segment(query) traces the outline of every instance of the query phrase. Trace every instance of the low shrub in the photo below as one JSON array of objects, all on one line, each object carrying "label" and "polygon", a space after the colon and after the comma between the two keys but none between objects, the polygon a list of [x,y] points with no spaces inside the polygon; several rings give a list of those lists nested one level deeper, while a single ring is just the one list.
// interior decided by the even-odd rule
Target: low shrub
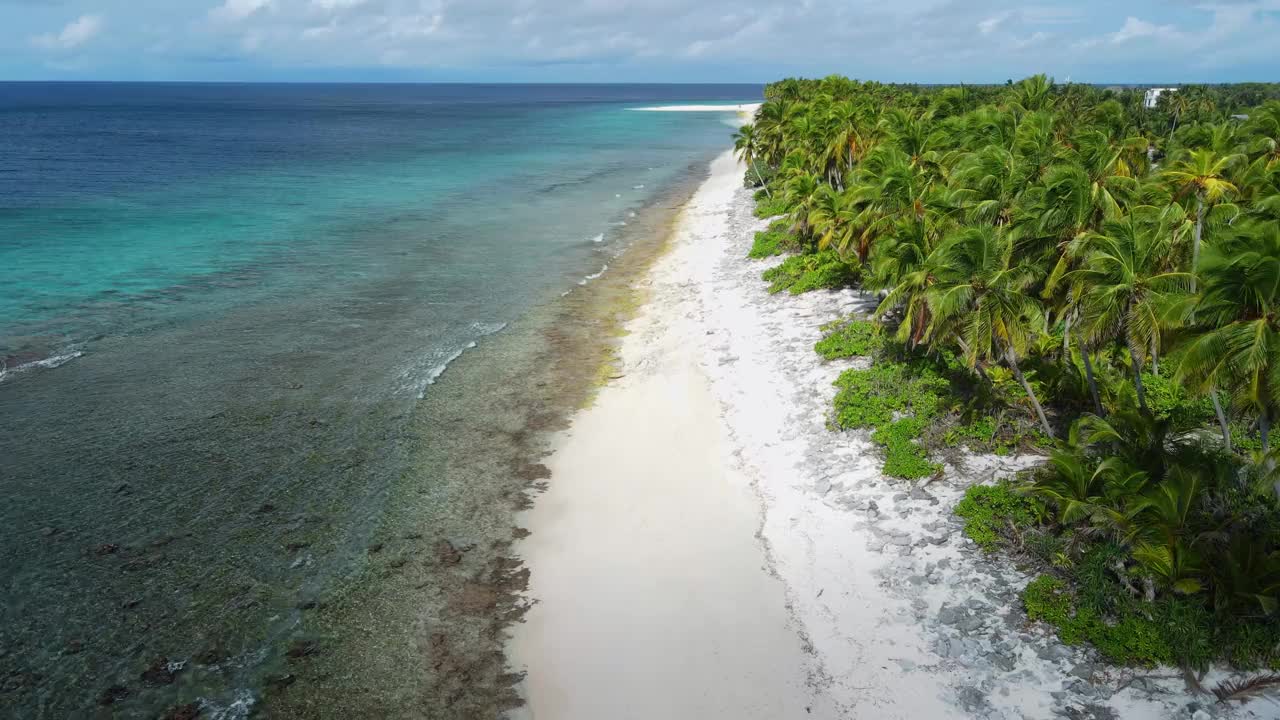
[{"label": "low shrub", "polygon": [[1148,603],[1130,597],[1115,611],[1105,615],[1062,579],[1048,575],[1040,575],[1023,590],[1022,599],[1028,617],[1054,626],[1061,640],[1072,645],[1090,642],[1110,662],[1127,665],[1153,666],[1162,664],[1204,669],[1218,655],[1213,636],[1213,616],[1203,604],[1188,599],[1170,598]]},{"label": "low shrub", "polygon": [[1030,527],[1040,514],[1040,508],[1034,500],[1016,490],[1012,484],[1005,482],[994,485],[976,485],[969,488],[955,509],[955,513],[966,520],[964,531],[982,549],[989,552],[997,550],[1012,530]]},{"label": "low shrub", "polygon": [[1146,401],[1153,415],[1160,420],[1169,420],[1174,431],[1185,431],[1216,424],[1216,419],[1211,400],[1206,396],[1193,396],[1184,385],[1166,376],[1159,376],[1143,373],[1143,380]]},{"label": "low shrub", "polygon": [[900,419],[879,428],[872,434],[872,441],[882,446],[885,451],[884,473],[892,477],[911,480],[934,476],[942,471],[942,466],[929,461],[927,449],[917,441],[923,431],[926,421],[914,416]]},{"label": "low shrub", "polygon": [[779,255],[785,252],[795,252],[800,250],[800,245],[798,237],[790,231],[790,222],[784,219],[773,222],[765,231],[756,232],[752,247],[747,256],[754,259],[760,259]]},{"label": "low shrub", "polygon": [[937,417],[942,407],[942,399],[949,391],[949,382],[929,366],[885,361],[866,369],[853,369],[843,372],[835,383],[839,389],[835,398],[836,424],[843,429],[874,429],[871,440],[885,449],[885,474],[904,479],[915,479],[932,476],[941,470],[940,466],[928,460],[928,449],[919,443],[919,439],[932,420]]},{"label": "low shrub", "polygon": [[790,256],[779,265],[764,272],[761,277],[770,284],[767,292],[776,293],[785,290],[797,294],[819,289],[832,289],[856,284],[860,277],[857,265],[845,261],[833,250],[826,250],[815,253]]},{"label": "low shrub", "polygon": [[790,212],[790,206],[780,198],[776,192],[772,198],[766,197],[763,190],[756,192],[755,198],[757,203],[754,212],[755,216],[761,218],[768,218],[786,214]]},{"label": "low shrub", "polygon": [[815,351],[827,360],[871,355],[880,345],[881,337],[876,323],[862,320],[838,321],[834,329],[826,328],[831,331],[815,344]]}]

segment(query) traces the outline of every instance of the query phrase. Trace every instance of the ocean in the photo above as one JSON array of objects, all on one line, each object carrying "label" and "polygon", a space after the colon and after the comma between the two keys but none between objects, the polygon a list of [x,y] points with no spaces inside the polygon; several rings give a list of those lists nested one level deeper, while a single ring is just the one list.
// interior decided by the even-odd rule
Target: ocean
[{"label": "ocean", "polygon": [[[760,86],[636,85],[287,85],[0,83],[0,512],[0,703],[13,718],[157,717],[187,703],[207,717],[279,716],[326,716],[342,703],[308,703],[306,698],[359,698],[366,717],[429,716],[443,689],[437,653],[414,650],[433,624],[467,630],[438,581],[446,573],[478,579],[503,552],[494,535],[519,498],[508,497],[532,435],[556,424],[561,400],[592,371],[574,353],[610,313],[591,290],[627,264],[627,250],[656,233],[712,157],[728,147],[731,128],[724,113],[632,112],[641,105],[755,102]],[[450,682],[481,685],[478,665]]]}]

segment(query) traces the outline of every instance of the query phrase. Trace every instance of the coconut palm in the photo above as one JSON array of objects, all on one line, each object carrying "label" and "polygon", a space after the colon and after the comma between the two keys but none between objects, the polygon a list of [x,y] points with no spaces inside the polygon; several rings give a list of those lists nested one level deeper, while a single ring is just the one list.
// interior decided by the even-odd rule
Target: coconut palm
[{"label": "coconut palm", "polygon": [[1196,198],[1195,225],[1191,268],[1192,278],[1191,291],[1196,291],[1196,277],[1199,267],[1199,260],[1206,215],[1206,208],[1220,202],[1235,192],[1237,188],[1225,178],[1228,169],[1241,158],[1237,155],[1221,155],[1209,150],[1194,150],[1187,157],[1174,163],[1162,172],[1162,179],[1175,189],[1175,198],[1192,194]]},{"label": "coconut palm", "polygon": [[748,164],[755,173],[757,178],[767,197],[772,198],[768,187],[756,164],[761,148],[759,139],[752,124],[746,124],[739,128],[733,137],[736,154],[739,159]]},{"label": "coconut palm", "polygon": [[1006,365],[1025,391],[1045,434],[1053,438],[1053,431],[1037,395],[1021,370],[1018,362],[1043,324],[1041,305],[1027,291],[1035,275],[1029,268],[1013,264],[1013,244],[1005,233],[993,227],[980,226],[963,229],[947,239],[934,252],[929,261],[938,278],[928,291],[929,308],[933,316],[929,337],[935,342],[951,339],[961,348],[970,367],[977,369],[984,361]]},{"label": "coconut palm", "polygon": [[1102,232],[1090,234],[1082,241],[1086,249],[1083,267],[1073,273],[1073,279],[1085,288],[1081,303],[1085,329],[1093,343],[1119,339],[1128,347],[1139,407],[1146,411],[1147,407],[1142,378],[1143,361],[1149,352],[1157,359],[1162,315],[1173,294],[1190,279],[1189,274],[1169,269],[1169,238],[1159,222],[1158,208],[1143,207],[1122,218],[1105,223]]},{"label": "coconut palm", "polygon": [[1179,369],[1179,377],[1198,385],[1219,388],[1228,393],[1236,407],[1257,417],[1264,455],[1269,449],[1269,431],[1280,407],[1280,229],[1273,222],[1239,228],[1234,237],[1221,243],[1207,254],[1203,269],[1204,283],[1203,293],[1195,307],[1197,336],[1190,342]]}]

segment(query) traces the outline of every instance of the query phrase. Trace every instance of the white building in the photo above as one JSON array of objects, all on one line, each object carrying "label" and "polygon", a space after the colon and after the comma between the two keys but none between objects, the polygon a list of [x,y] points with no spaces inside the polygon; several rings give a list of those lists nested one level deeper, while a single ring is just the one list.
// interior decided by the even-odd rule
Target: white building
[{"label": "white building", "polygon": [[1143,104],[1146,109],[1153,109],[1157,107],[1161,95],[1167,92],[1170,93],[1177,92],[1179,88],[1173,87],[1168,88],[1150,88],[1145,91]]}]

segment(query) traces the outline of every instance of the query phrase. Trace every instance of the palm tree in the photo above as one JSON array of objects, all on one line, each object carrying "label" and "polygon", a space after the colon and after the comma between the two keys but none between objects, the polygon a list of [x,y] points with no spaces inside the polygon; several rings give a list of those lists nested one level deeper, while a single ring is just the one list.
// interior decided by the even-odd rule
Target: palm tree
[{"label": "palm tree", "polygon": [[1172,144],[1174,135],[1180,118],[1191,106],[1191,101],[1185,92],[1178,92],[1165,92],[1162,96],[1166,107],[1172,115],[1172,122],[1168,142]]},{"label": "palm tree", "polygon": [[1238,228],[1234,237],[1224,241],[1208,254],[1204,267],[1204,289],[1194,310],[1198,334],[1189,344],[1179,370],[1179,376],[1193,383],[1226,390],[1236,406],[1257,416],[1264,455],[1269,451],[1269,431],[1280,407],[1280,228],[1272,222]]},{"label": "palm tree", "polygon": [[1102,232],[1089,235],[1083,242],[1087,250],[1083,267],[1072,274],[1085,289],[1082,300],[1085,327],[1094,342],[1120,338],[1129,350],[1139,408],[1146,410],[1147,406],[1142,378],[1143,361],[1150,348],[1153,358],[1157,357],[1162,313],[1171,293],[1189,278],[1189,274],[1169,270],[1169,237],[1155,220],[1159,209],[1141,206],[1122,219],[1105,222]]},{"label": "palm tree", "polygon": [[1220,155],[1209,150],[1197,150],[1191,152],[1188,157],[1173,164],[1162,173],[1163,179],[1175,188],[1175,198],[1193,193],[1197,201],[1191,270],[1192,276],[1191,291],[1195,292],[1201,246],[1207,206],[1212,206],[1236,191],[1236,187],[1225,179],[1225,173],[1241,157],[1237,155]]},{"label": "palm tree", "polygon": [[749,165],[755,173],[768,198],[772,199],[769,189],[755,164],[761,148],[759,139],[752,124],[746,124],[739,128],[733,137],[736,154],[738,158]]},{"label": "palm tree", "polygon": [[1013,245],[1006,233],[994,227],[980,226],[965,229],[948,238],[935,251],[928,262],[938,278],[928,291],[929,308],[933,316],[930,332],[931,341],[953,339],[961,348],[970,367],[977,370],[982,362],[995,362],[1007,365],[1026,393],[1045,434],[1052,439],[1053,432],[1037,396],[1021,370],[1018,361],[1031,343],[1037,328],[1044,326],[1041,306],[1028,291],[1035,274],[1026,267],[1012,265]]}]

